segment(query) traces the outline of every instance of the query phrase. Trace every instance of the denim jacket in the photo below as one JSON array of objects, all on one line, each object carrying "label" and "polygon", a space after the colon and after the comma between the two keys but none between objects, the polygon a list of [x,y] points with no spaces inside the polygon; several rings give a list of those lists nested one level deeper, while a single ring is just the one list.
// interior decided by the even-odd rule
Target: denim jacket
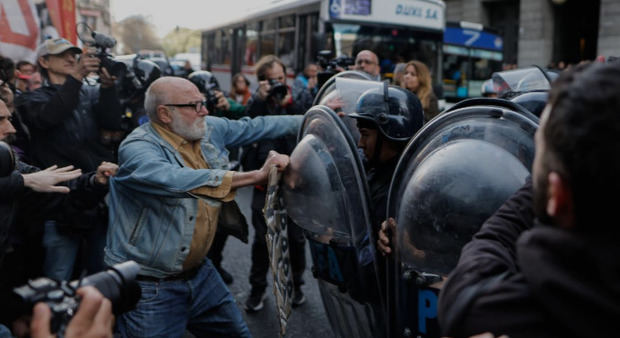
[{"label": "denim jacket", "polygon": [[[233,120],[207,116],[205,137],[201,141],[202,154],[211,169],[194,169],[186,167],[180,154],[157,133],[148,122],[132,132],[122,143],[119,150],[119,171],[110,181],[110,192],[108,198],[110,217],[105,254],[105,264],[112,265],[128,260],[134,260],[142,266],[140,274],[160,278],[180,273],[184,262],[189,252],[194,229],[198,203],[197,196],[188,192],[202,186],[218,187],[221,183],[228,166],[228,150],[224,147],[237,147],[264,139],[276,138],[296,133],[301,125],[302,116],[271,116]],[[202,198],[208,203],[216,207],[222,204],[217,198]]]}]

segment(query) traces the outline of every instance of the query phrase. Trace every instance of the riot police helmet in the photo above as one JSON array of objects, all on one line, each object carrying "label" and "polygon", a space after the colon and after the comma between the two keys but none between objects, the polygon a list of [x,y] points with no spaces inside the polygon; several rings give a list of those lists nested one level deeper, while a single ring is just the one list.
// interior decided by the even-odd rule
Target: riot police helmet
[{"label": "riot police helmet", "polygon": [[153,82],[161,76],[161,70],[159,66],[155,63],[149,60],[143,59],[135,59],[133,66],[133,72],[140,85],[141,89],[146,89]]},{"label": "riot police helmet", "polygon": [[389,140],[402,142],[407,141],[422,127],[423,121],[423,110],[419,99],[411,92],[401,88],[384,83],[384,86],[367,90],[357,100],[355,112],[348,115],[352,118],[368,121],[375,125],[382,135]]},{"label": "riot police helmet", "polygon": [[128,70],[121,79],[119,89],[119,96],[121,99],[130,101],[140,97],[155,80],[161,76],[161,71],[158,65],[154,62],[137,57],[130,61],[125,61],[129,65]]},{"label": "riot police helmet", "polygon": [[521,94],[511,99],[511,101],[518,104],[522,106],[530,112],[538,117],[540,117],[547,103],[548,99],[548,91],[544,90],[539,91],[534,91]]},{"label": "riot police helmet", "polygon": [[203,70],[195,71],[191,73],[188,77],[188,79],[197,86],[201,93],[205,93],[212,89],[219,89],[219,84],[216,78],[211,72]]}]

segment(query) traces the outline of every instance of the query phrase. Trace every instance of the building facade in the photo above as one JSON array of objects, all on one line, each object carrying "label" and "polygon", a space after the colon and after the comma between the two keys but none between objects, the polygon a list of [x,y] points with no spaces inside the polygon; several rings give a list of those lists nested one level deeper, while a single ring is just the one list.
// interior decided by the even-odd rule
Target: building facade
[{"label": "building facade", "polygon": [[93,30],[109,35],[112,33],[112,25],[110,13],[110,0],[76,0],[77,23],[84,22],[90,26]]},{"label": "building facade", "polygon": [[504,35],[504,59],[506,63],[516,63],[520,67],[536,64],[542,66],[562,61],[566,63],[577,63],[582,60],[592,60],[599,56],[620,56],[620,0],[591,0],[587,1],[577,0],[446,0],[446,20],[451,21],[467,21],[480,23],[498,30]]}]

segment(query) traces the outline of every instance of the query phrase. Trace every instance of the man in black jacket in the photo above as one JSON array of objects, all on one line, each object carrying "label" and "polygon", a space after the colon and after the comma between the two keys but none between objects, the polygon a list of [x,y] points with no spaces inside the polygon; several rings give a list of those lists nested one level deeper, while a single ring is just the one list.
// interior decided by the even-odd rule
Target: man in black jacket
[{"label": "man in black jacket", "polygon": [[533,179],[499,209],[463,249],[459,262],[442,289],[438,306],[440,326],[444,335],[460,337],[486,332],[496,335],[506,334],[512,337],[595,337],[616,335],[620,327],[620,262],[620,231],[616,219],[617,198],[607,197],[620,189],[620,161],[617,155],[620,151],[620,66],[611,64],[596,64],[562,74],[552,89],[549,102],[542,115],[540,127],[536,134],[536,155],[533,167]]},{"label": "man in black jacket", "polygon": [[[42,43],[37,50],[38,64],[44,78],[44,84],[41,88],[21,95],[16,102],[17,109],[31,131],[30,157],[36,166],[46,168],[52,165],[66,166],[71,164],[84,171],[94,171],[102,161],[114,162],[113,149],[102,142],[101,130],[120,130],[121,108],[114,86],[114,77],[110,76],[105,68],[100,68],[100,59],[86,53],[77,58],[82,51],[64,39],[50,39]],[[83,263],[91,274],[103,268],[103,249],[107,221],[105,217],[106,213],[100,205],[89,210],[64,210],[64,220],[46,222],[44,241],[46,251],[45,276],[63,280],[70,279],[80,244],[85,243],[83,257],[88,258]],[[92,72],[98,72],[101,85],[90,85],[86,83],[86,77]]]}]

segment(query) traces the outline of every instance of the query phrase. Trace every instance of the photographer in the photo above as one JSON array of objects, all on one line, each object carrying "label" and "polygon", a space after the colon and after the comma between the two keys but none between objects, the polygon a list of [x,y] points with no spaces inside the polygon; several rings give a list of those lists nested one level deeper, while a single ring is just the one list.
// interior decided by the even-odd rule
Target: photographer
[{"label": "photographer", "polygon": [[[311,97],[301,101],[295,99],[286,84],[286,67],[278,58],[272,55],[268,55],[261,58],[256,65],[256,75],[259,82],[259,87],[248,103],[247,112],[250,117],[265,115],[303,114],[310,106],[305,101],[309,100],[311,105]],[[252,223],[255,229],[255,235],[252,247],[252,265],[250,275],[251,292],[245,304],[246,311],[255,312],[263,308],[263,301],[267,284],[266,276],[269,268],[269,260],[265,236],[267,229],[262,210],[265,204],[265,185],[258,185],[254,187],[252,206]],[[266,160],[270,150],[287,155],[291,153],[296,143],[296,135],[258,142],[245,148],[242,163],[244,171],[260,168],[262,163]],[[294,288],[293,307],[305,303],[304,295],[300,288],[303,283],[302,275],[305,269],[305,239],[303,233],[299,227],[291,222],[289,228],[289,238],[291,245],[291,263],[293,272]],[[310,95],[306,89],[301,95]]]},{"label": "photographer", "polygon": [[[110,76],[106,69],[100,67],[101,60],[89,53],[76,57],[83,52],[64,38],[45,40],[37,49],[38,65],[45,81],[41,88],[21,95],[16,102],[16,107],[31,131],[30,155],[35,165],[45,168],[56,164],[60,166],[73,165],[85,171],[94,171],[99,163],[105,161],[114,162],[113,151],[102,142],[101,130],[120,130],[121,108],[114,85],[115,77]],[[100,206],[87,210],[64,210],[62,220],[46,222],[45,232],[43,241],[46,248],[45,275],[61,280],[70,280],[80,243],[85,242],[87,250],[83,256],[88,258],[84,264],[91,273],[99,270],[104,266],[102,261],[106,221],[104,208]],[[89,85],[83,81],[92,72],[98,73],[100,85]]]}]

